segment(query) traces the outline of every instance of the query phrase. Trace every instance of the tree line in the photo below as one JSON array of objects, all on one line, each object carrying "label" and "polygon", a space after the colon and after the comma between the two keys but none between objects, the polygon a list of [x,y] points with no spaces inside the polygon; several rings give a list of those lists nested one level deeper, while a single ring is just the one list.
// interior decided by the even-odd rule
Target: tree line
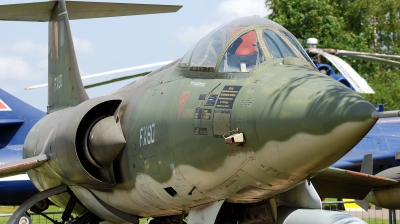
[{"label": "tree line", "polygon": [[[344,50],[359,51],[374,53],[391,54],[400,54],[400,0],[394,0],[306,0],[266,0],[266,6],[273,11],[268,18],[282,25],[295,35],[303,46],[306,47],[306,39],[314,37],[319,40],[318,48],[332,48]],[[400,76],[399,67],[357,59],[344,58],[371,86],[375,90],[376,94],[363,94],[362,96],[374,104],[381,103],[385,104],[385,110],[400,109]]]}]

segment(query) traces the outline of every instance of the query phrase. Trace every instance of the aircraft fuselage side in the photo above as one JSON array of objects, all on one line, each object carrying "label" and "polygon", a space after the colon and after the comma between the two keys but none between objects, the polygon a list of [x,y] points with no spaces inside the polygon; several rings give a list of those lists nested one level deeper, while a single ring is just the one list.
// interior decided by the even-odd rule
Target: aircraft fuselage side
[{"label": "aircraft fuselage side", "polygon": [[[257,202],[271,197],[297,185],[308,177],[329,166],[346,153],[356,144],[375,122],[369,115],[374,109],[371,105],[342,85],[310,68],[293,65],[284,65],[271,62],[263,64],[246,78],[240,79],[221,79],[191,78],[196,72],[182,70],[174,64],[153,73],[125,87],[113,95],[123,98],[120,113],[122,129],[127,143],[121,154],[117,158],[113,165],[115,173],[116,187],[106,191],[93,188],[87,188],[99,198],[115,208],[128,213],[143,216],[156,216],[182,213],[182,209],[221,199],[231,202],[242,203]],[[226,144],[224,138],[234,133],[237,128],[245,137],[245,142],[241,144]],[[45,181],[33,181],[41,189],[39,182],[59,184],[65,180],[54,181],[55,175],[46,177],[38,173]],[[361,116],[353,116],[354,111],[363,111]],[[286,72],[294,69],[299,72],[295,73]],[[35,176],[31,175],[32,179],[38,180]],[[359,132],[360,128],[366,131]]]}]

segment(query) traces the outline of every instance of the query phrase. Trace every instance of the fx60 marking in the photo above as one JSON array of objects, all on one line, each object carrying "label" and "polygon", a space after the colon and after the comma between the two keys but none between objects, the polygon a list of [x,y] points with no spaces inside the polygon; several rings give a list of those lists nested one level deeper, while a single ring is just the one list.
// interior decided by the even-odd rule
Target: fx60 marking
[{"label": "fx60 marking", "polygon": [[140,128],[140,147],[145,146],[151,144],[155,142],[155,123],[148,125]]}]

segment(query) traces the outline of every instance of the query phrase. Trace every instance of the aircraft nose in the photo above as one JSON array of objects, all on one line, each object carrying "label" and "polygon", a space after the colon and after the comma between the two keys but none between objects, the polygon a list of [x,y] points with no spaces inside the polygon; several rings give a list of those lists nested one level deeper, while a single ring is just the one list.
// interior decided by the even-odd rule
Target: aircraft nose
[{"label": "aircraft nose", "polygon": [[266,85],[264,92],[271,96],[265,100],[262,116],[266,119],[262,128],[267,139],[266,148],[270,148],[267,160],[273,163],[273,160],[284,161],[291,164],[291,167],[302,166],[303,161],[309,161],[306,167],[300,169],[313,170],[317,171],[331,165],[355,146],[371,128],[377,120],[371,118],[371,113],[376,110],[372,105],[356,93],[340,83],[325,75],[310,71],[300,72],[298,68],[297,74],[289,75],[282,81],[282,77],[270,77],[269,83],[275,83],[271,85]]},{"label": "aircraft nose", "polygon": [[368,131],[376,121],[371,116],[372,112],[376,110],[372,105],[358,94],[342,84],[328,78],[328,80],[320,81],[316,82],[312,81],[303,84],[305,86],[299,86],[299,90],[303,92],[303,94],[297,93],[298,95],[297,99],[306,101],[303,106],[298,107],[302,108],[303,116],[305,120],[307,128],[312,133],[317,134],[323,132],[330,132],[337,127],[343,124],[352,123],[360,123],[359,131],[362,132]]}]

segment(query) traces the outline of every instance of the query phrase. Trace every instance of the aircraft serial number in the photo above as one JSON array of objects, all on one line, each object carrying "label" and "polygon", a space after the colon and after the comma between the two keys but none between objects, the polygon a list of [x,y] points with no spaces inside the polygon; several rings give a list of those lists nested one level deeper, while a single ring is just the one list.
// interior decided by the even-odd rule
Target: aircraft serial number
[{"label": "aircraft serial number", "polygon": [[151,144],[155,142],[155,123],[148,125],[140,128],[140,147],[145,146]]}]

